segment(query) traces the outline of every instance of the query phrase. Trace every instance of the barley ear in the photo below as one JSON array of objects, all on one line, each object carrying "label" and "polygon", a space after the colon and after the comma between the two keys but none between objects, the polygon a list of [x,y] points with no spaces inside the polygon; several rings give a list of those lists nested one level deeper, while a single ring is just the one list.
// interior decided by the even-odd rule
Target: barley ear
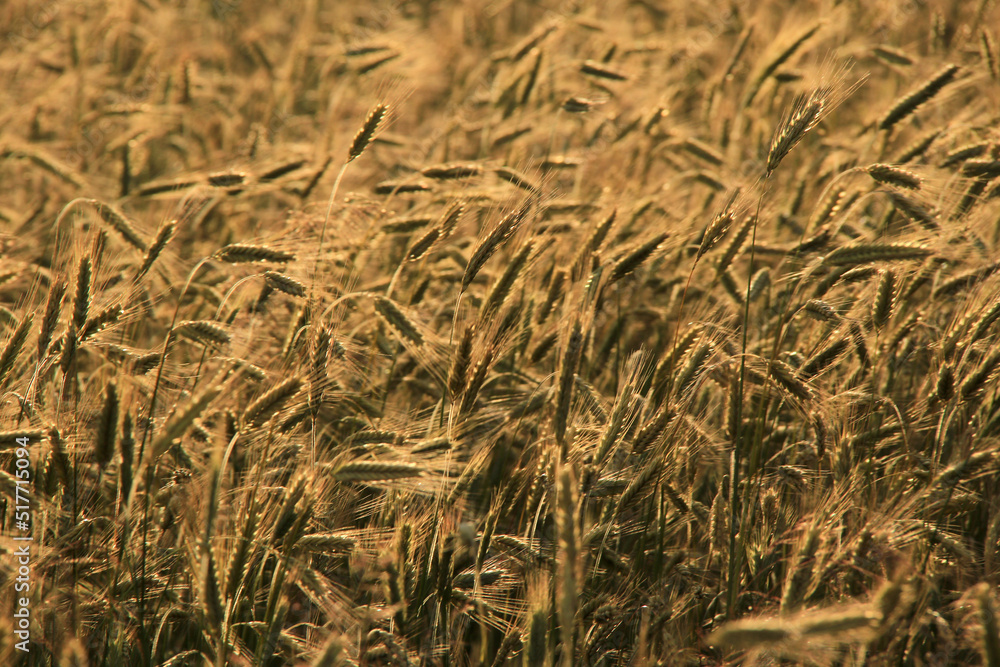
[{"label": "barley ear", "polygon": [[579,322],[575,322],[567,342],[563,357],[559,380],[555,414],[553,422],[557,441],[559,442],[564,454],[566,453],[565,433],[567,426],[574,380],[583,350],[583,333]]},{"label": "barley ear", "polygon": [[119,405],[119,398],[116,384],[112,381],[105,386],[105,403],[100,416],[97,435],[94,445],[94,458],[100,468],[104,469],[114,454],[118,427]]},{"label": "barley ear", "polygon": [[8,378],[26,342],[34,317],[32,313],[28,313],[22,319],[4,346],[3,350],[0,354],[0,387],[6,386]]},{"label": "barley ear", "polygon": [[369,113],[361,129],[356,135],[349,150],[347,162],[351,162],[362,155],[365,150],[370,143],[375,133],[387,114],[388,108],[387,104],[379,103]]}]

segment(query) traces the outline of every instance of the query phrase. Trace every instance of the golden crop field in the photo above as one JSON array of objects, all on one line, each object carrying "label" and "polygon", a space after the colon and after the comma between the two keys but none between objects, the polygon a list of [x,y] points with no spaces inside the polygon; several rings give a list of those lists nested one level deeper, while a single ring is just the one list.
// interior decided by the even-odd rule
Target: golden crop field
[{"label": "golden crop field", "polygon": [[0,9],[0,656],[2,665],[646,667],[675,665],[1000,666],[1000,48],[1000,6],[991,0],[902,2],[402,0],[6,0]]}]

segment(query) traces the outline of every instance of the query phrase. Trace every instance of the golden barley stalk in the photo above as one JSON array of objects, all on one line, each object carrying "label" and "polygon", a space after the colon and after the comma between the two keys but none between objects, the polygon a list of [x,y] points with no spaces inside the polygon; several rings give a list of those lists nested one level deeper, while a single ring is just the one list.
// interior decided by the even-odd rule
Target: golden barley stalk
[{"label": "golden barley stalk", "polygon": [[26,342],[34,318],[34,314],[29,312],[23,318],[8,340],[0,354],[0,387],[5,386],[11,371]]},{"label": "golden barley stalk", "polygon": [[825,106],[825,101],[822,96],[815,94],[804,103],[802,107],[796,110],[787,121],[780,123],[776,132],[768,153],[767,168],[768,173],[775,171],[783,159],[797,144],[819,121]]},{"label": "golden barley stalk", "polygon": [[744,108],[749,106],[759,92],[761,87],[772,74],[783,64],[797,52],[799,48],[821,28],[823,24],[818,22],[808,28],[773,58],[769,60],[750,84],[742,104]]},{"label": "golden barley stalk", "polygon": [[452,400],[457,399],[464,391],[468,381],[467,375],[471,364],[475,326],[470,324],[466,328],[453,360],[452,366],[450,371],[448,385]]},{"label": "golden barley stalk", "polygon": [[74,331],[80,331],[86,322],[89,311],[91,300],[91,292],[92,270],[91,261],[89,257],[82,257],[78,267],[76,290],[74,298],[73,323],[73,327]]},{"label": "golden barley stalk", "polygon": [[813,570],[813,562],[819,543],[819,529],[812,527],[807,530],[793,564],[789,570],[780,605],[781,614],[786,614],[792,611],[800,604],[804,586],[811,579]]},{"label": "golden barley stalk", "polygon": [[494,169],[494,173],[504,180],[522,189],[534,194],[541,192],[540,186],[523,173],[505,166],[501,166]]},{"label": "golden barley stalk", "polygon": [[176,230],[177,221],[166,221],[160,228],[154,241],[147,250],[142,263],[136,274],[135,279],[137,281],[147,273],[172,238]]},{"label": "golden barley stalk", "polygon": [[214,257],[220,261],[228,263],[242,263],[259,262],[286,263],[295,259],[293,254],[258,245],[236,243],[227,245],[215,253]]},{"label": "golden barley stalk", "polygon": [[365,482],[391,480],[415,477],[423,475],[426,471],[423,467],[415,464],[396,462],[358,461],[342,465],[333,472],[333,478],[342,482]]},{"label": "golden barley stalk", "polygon": [[231,340],[230,334],[221,326],[215,322],[204,320],[197,320],[195,321],[183,321],[177,324],[173,330],[175,334],[181,335],[192,339],[199,342],[221,346],[227,345]]},{"label": "golden barley stalk", "polygon": [[134,448],[135,444],[133,422],[131,412],[126,412],[122,420],[121,436],[118,440],[121,463],[119,470],[119,486],[121,497],[121,504],[122,508],[127,507],[132,484],[134,460]]},{"label": "golden barley stalk", "polygon": [[528,240],[508,263],[506,268],[491,290],[481,309],[484,316],[493,313],[499,309],[509,294],[515,282],[527,264],[529,258],[535,247],[535,240]]},{"label": "golden barley stalk", "polygon": [[284,380],[252,402],[245,410],[241,419],[244,426],[253,427],[261,425],[282,408],[300,389],[303,381],[297,377],[291,377]]},{"label": "golden barley stalk", "polygon": [[273,271],[268,271],[264,273],[266,282],[274,288],[282,292],[291,296],[300,297],[305,296],[306,292],[305,285],[297,280],[286,275]]},{"label": "golden barley stalk", "polygon": [[865,168],[865,172],[878,183],[886,184],[890,184],[909,189],[920,189],[921,185],[921,181],[920,177],[910,171],[888,164],[876,163]]},{"label": "golden barley stalk", "polygon": [[894,162],[904,164],[924,155],[937,138],[942,135],[942,129],[935,129],[916,140],[901,152]]},{"label": "golden barley stalk", "polygon": [[769,362],[769,369],[771,377],[783,388],[800,400],[804,401],[808,401],[812,399],[814,394],[812,388],[796,374],[796,371],[779,359],[771,359]]},{"label": "golden barley stalk", "polygon": [[560,603],[558,607],[558,615],[562,637],[563,664],[567,667],[574,665],[574,643],[579,592],[578,588],[579,572],[579,546],[576,519],[578,508],[577,488],[572,468],[568,465],[563,465],[559,471],[557,481],[556,523],[558,534],[558,547],[557,566]]},{"label": "golden barley stalk", "polygon": [[563,357],[559,378],[556,408],[553,424],[557,440],[565,450],[565,437],[575,376],[583,351],[583,332],[579,322],[575,322],[568,338]]},{"label": "golden barley stalk", "polygon": [[609,285],[623,278],[631,273],[648,260],[653,255],[668,236],[668,233],[660,233],[631,252],[618,261],[613,267],[611,275],[608,280]]},{"label": "golden barley stalk", "polygon": [[805,380],[811,379],[822,372],[830,366],[846,352],[849,345],[849,340],[844,337],[840,337],[818,351],[803,364],[798,371],[798,375]]},{"label": "golden barley stalk", "polygon": [[708,145],[692,137],[685,139],[682,145],[689,152],[716,166],[721,166],[724,161],[724,156],[715,149]]},{"label": "golden barley stalk", "polygon": [[208,406],[222,391],[222,385],[213,384],[191,399],[187,406],[179,410],[169,419],[153,442],[152,447],[145,453],[149,461],[156,461],[162,454],[166,452],[176,439],[182,436],[192,424],[204,411]]},{"label": "golden barley stalk", "polygon": [[880,277],[872,306],[872,320],[877,330],[881,330],[886,325],[892,314],[895,303],[895,272],[888,269],[879,271]]},{"label": "golden barley stalk", "polygon": [[482,241],[478,245],[467,265],[462,280],[462,292],[466,290],[481,269],[501,245],[513,235],[527,216],[531,201],[527,200],[519,207],[504,217],[489,235]]},{"label": "golden barley stalk", "polygon": [[118,429],[119,407],[119,397],[116,383],[112,381],[105,386],[105,402],[99,419],[97,436],[94,442],[94,459],[98,465],[103,470],[114,454]]},{"label": "golden barley stalk", "polygon": [[491,368],[496,352],[495,348],[491,345],[484,351],[483,356],[477,364],[468,383],[464,393],[462,402],[459,408],[459,413],[468,413],[473,407],[483,385]]},{"label": "golden barley stalk", "polygon": [[86,199],[85,201],[95,208],[102,220],[118,232],[128,244],[143,252],[147,251],[147,246],[135,228],[122,212],[115,207],[95,199]]},{"label": "golden barley stalk", "polygon": [[582,73],[601,78],[618,81],[623,81],[628,79],[628,75],[618,70],[610,68],[603,64],[591,60],[587,60],[579,66]]},{"label": "golden barley stalk", "polygon": [[374,306],[377,313],[394,332],[405,342],[420,347],[425,343],[424,338],[417,326],[402,310],[395,302],[390,299],[380,296],[375,298]]},{"label": "golden barley stalk", "polygon": [[387,114],[388,108],[387,104],[379,103],[370,111],[362,127],[356,135],[349,150],[347,162],[350,162],[361,156],[371,141],[375,133]]},{"label": "golden barley stalk", "polygon": [[38,348],[38,359],[42,358],[47,350],[54,331],[58,323],[62,301],[67,288],[66,281],[60,278],[50,285],[47,301],[37,344]]},{"label": "golden barley stalk", "polygon": [[902,261],[926,258],[934,254],[932,250],[924,246],[902,243],[858,243],[837,248],[824,257],[823,264],[828,265],[854,265],[870,263],[880,261]]},{"label": "golden barley stalk", "polygon": [[893,106],[879,122],[878,126],[880,130],[889,130],[896,124],[911,114],[922,104],[931,99],[955,78],[961,67],[954,64],[949,64],[933,76],[918,89],[902,98]]},{"label": "golden barley stalk", "polygon": [[87,320],[84,325],[80,330],[78,334],[79,341],[83,342],[106,327],[118,321],[124,311],[121,306],[116,304],[106,308]]}]

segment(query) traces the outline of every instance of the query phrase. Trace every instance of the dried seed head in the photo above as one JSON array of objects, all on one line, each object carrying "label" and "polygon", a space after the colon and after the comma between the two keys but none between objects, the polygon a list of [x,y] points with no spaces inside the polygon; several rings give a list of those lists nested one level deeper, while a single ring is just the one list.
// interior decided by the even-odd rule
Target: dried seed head
[{"label": "dried seed head", "polygon": [[780,124],[774,136],[769,150],[767,164],[767,173],[773,172],[780,164],[783,159],[802,138],[808,132],[820,121],[826,103],[824,98],[818,93],[814,92],[812,96],[784,122]]},{"label": "dried seed head", "polygon": [[91,283],[92,275],[91,262],[89,257],[83,257],[79,264],[75,297],[74,298],[73,327],[74,331],[78,331],[85,325],[88,315],[91,298]]},{"label": "dried seed head", "polygon": [[932,250],[920,245],[901,243],[858,243],[851,245],[843,246],[835,249],[825,256],[822,264],[831,265],[852,265],[865,264],[880,261],[899,261],[923,259],[934,254]]},{"label": "dried seed head", "polygon": [[539,185],[533,181],[526,175],[514,169],[504,166],[494,168],[494,171],[499,177],[508,182],[533,194],[539,193],[541,189]]},{"label": "dried seed head", "polygon": [[375,298],[375,309],[377,313],[400,337],[403,341],[418,347],[424,345],[424,337],[416,325],[400,308],[395,302],[390,299],[380,296]]},{"label": "dried seed head", "polygon": [[284,263],[291,261],[295,258],[293,254],[268,248],[264,246],[245,244],[230,244],[217,251],[214,256],[218,260],[228,263],[240,263],[261,262]]},{"label": "dried seed head", "polygon": [[177,221],[166,221],[160,228],[154,241],[149,247],[144,257],[143,262],[136,274],[135,280],[137,281],[146,274],[173,236],[176,230]]},{"label": "dried seed head", "polygon": [[914,112],[920,105],[934,97],[942,89],[953,80],[961,68],[954,64],[948,64],[919,88],[901,99],[893,106],[879,122],[878,129],[889,130],[896,124]]},{"label": "dried seed head", "polygon": [[371,111],[367,117],[363,126],[355,137],[349,150],[347,162],[350,162],[361,156],[371,141],[375,133],[385,117],[388,111],[388,106],[379,102]]},{"label": "dried seed head", "polygon": [[920,189],[921,185],[921,178],[912,172],[892,165],[879,163],[871,165],[865,169],[866,173],[879,183],[895,185],[899,187],[910,189]]},{"label": "dried seed head", "polygon": [[598,63],[591,60],[587,60],[579,66],[582,73],[597,77],[611,80],[622,81],[627,80],[628,76],[622,72],[608,67],[602,63]]},{"label": "dried seed head", "polygon": [[468,325],[456,353],[449,376],[449,388],[453,401],[464,392],[468,379],[467,375],[470,367],[475,329],[474,325]]},{"label": "dried seed head", "polygon": [[502,219],[496,227],[476,248],[466,267],[463,277],[461,290],[464,292],[473,281],[480,270],[502,244],[512,236],[526,217],[531,205],[530,197],[520,206]]},{"label": "dried seed head", "polygon": [[264,275],[267,283],[275,289],[291,296],[300,297],[305,296],[306,292],[305,286],[300,282],[286,275],[273,271],[267,271]]},{"label": "dried seed head", "polygon": [[231,340],[230,334],[221,326],[213,322],[205,320],[199,320],[195,321],[185,321],[177,324],[174,328],[175,333],[206,344],[211,344],[222,346],[228,344]]},{"label": "dried seed head", "polygon": [[334,471],[333,476],[339,482],[359,482],[382,481],[414,477],[422,475],[426,472],[425,468],[415,464],[396,462],[358,461],[342,465]]},{"label": "dried seed head", "polygon": [[244,412],[241,422],[246,426],[253,427],[261,425],[282,408],[286,402],[298,392],[302,386],[302,380],[296,377],[286,379],[262,395],[248,406]]},{"label": "dried seed head", "polygon": [[66,291],[67,287],[65,280],[59,279],[50,286],[44,315],[38,340],[38,356],[40,360],[47,350],[59,318],[62,301]]}]

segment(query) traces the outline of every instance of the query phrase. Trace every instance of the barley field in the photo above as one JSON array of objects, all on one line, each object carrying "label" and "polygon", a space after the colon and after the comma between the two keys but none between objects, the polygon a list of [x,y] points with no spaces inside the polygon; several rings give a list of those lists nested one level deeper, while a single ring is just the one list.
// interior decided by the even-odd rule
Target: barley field
[{"label": "barley field", "polygon": [[0,21],[0,664],[85,666],[722,666],[727,665],[1000,666],[1000,5],[989,0],[678,2],[671,0],[488,1],[6,0]]}]

